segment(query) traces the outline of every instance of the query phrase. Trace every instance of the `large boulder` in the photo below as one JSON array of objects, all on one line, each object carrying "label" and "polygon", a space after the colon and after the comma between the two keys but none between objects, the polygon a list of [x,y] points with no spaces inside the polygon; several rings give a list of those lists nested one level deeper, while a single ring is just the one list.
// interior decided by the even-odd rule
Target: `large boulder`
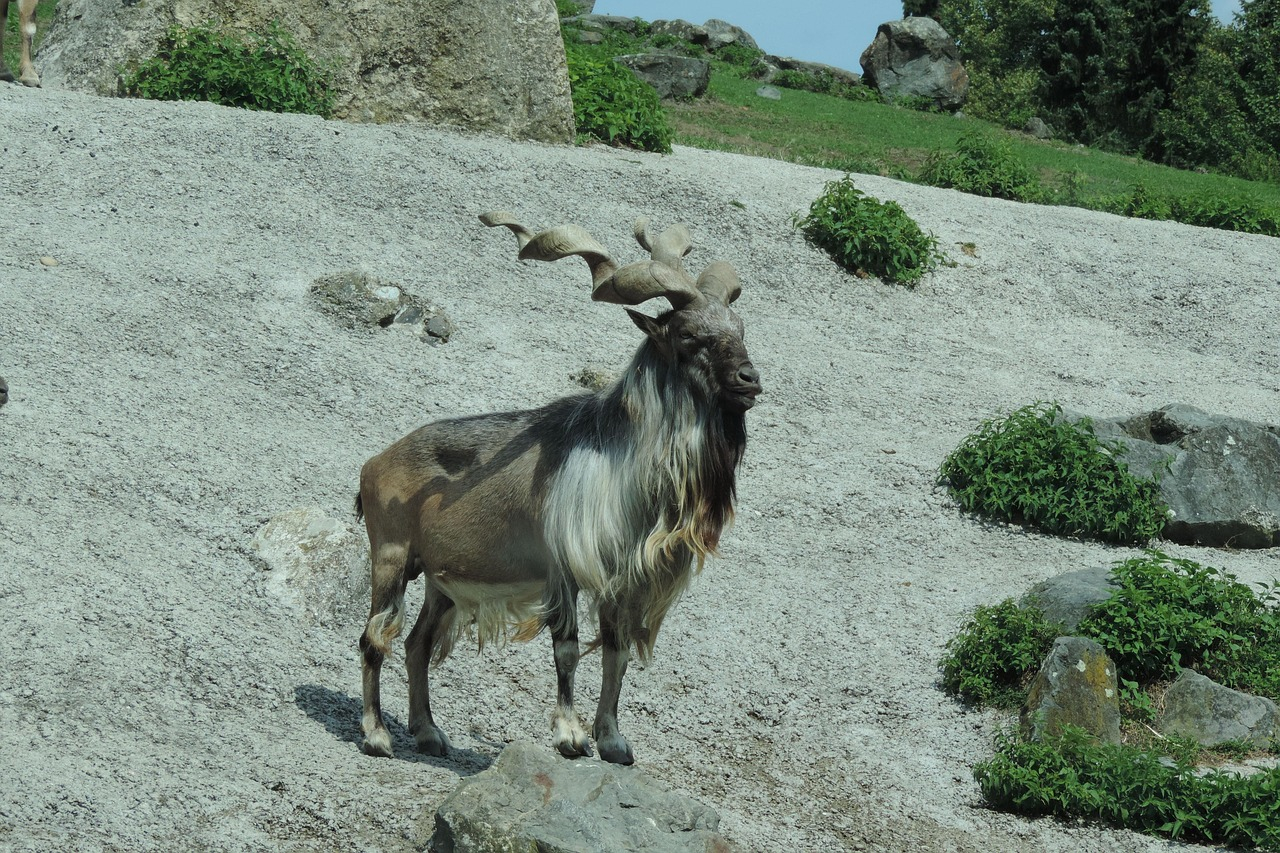
[{"label": "large boulder", "polygon": [[968,75],[960,61],[958,48],[949,34],[934,19],[922,17],[909,17],[905,19],[885,23],[880,26],[874,39],[860,57],[865,82],[877,89],[885,100],[891,102],[907,97],[921,97],[929,99],[941,110],[955,111],[965,103],[968,87]]},{"label": "large boulder", "polygon": [[732,45],[736,45],[752,50],[759,50],[758,44],[751,35],[741,28],[720,19],[709,19],[702,26],[709,36],[708,48],[712,50],[717,50]]},{"label": "large boulder", "polygon": [[362,121],[420,121],[494,133],[515,138],[569,143],[575,132],[565,56],[554,0],[436,0],[391,4],[334,4],[326,0],[152,0],[148,2],[102,2],[98,0],[60,0],[40,54],[46,87],[116,94],[118,68],[154,55],[158,41],[171,25],[195,26],[213,20],[239,33],[262,33],[276,20],[318,62],[331,65],[336,93],[335,118]]},{"label": "large boulder", "polygon": [[640,770],[587,759],[569,761],[548,749],[517,741],[507,746],[490,769],[464,780],[437,810],[430,848],[435,853],[496,853],[500,851],[537,850],[546,853],[606,853],[619,850],[724,853],[737,849],[718,833],[719,815],[710,807],[672,792]]},{"label": "large boulder", "polygon": [[632,70],[640,80],[652,86],[662,100],[685,99],[701,97],[706,92],[710,79],[710,64],[706,61],[679,55],[664,53],[647,53],[617,56],[613,59]]},{"label": "large boulder", "polygon": [[1260,548],[1280,545],[1280,427],[1206,413],[1192,406],[1175,404],[1128,418],[1096,420],[1093,427],[1101,438],[1120,441],[1126,448],[1125,461],[1134,474],[1159,477],[1161,494],[1172,513],[1161,535],[1178,543],[1245,548]]},{"label": "large boulder", "polygon": [[1102,647],[1091,639],[1080,637],[1058,637],[1033,683],[1021,715],[1021,727],[1027,738],[1039,740],[1047,735],[1060,733],[1065,724],[1083,729],[1104,742],[1120,743],[1120,719],[1116,667]]},{"label": "large boulder", "polygon": [[1280,717],[1275,703],[1267,698],[1254,696],[1227,688],[1190,669],[1184,669],[1165,693],[1163,711],[1158,722],[1159,729],[1163,734],[1188,737],[1207,747],[1229,742],[1245,742],[1261,748],[1269,748],[1275,739],[1280,738]]}]

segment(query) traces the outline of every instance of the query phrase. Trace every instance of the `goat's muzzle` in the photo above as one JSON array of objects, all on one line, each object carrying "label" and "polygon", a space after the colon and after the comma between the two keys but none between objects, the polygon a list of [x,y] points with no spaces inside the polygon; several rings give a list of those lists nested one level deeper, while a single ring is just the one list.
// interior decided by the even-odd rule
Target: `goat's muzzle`
[{"label": "goat's muzzle", "polygon": [[740,365],[732,380],[726,384],[724,398],[725,406],[743,413],[753,407],[758,396],[762,391],[759,371],[749,362]]}]

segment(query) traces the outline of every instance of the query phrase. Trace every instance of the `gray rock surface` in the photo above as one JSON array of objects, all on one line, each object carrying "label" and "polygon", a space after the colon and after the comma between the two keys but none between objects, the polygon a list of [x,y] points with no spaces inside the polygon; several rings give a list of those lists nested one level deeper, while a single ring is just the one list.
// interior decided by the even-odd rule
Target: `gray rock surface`
[{"label": "gray rock surface", "polygon": [[1280,543],[1280,427],[1229,416],[1211,415],[1193,406],[1173,404],[1135,416],[1094,420],[1097,435],[1122,442],[1127,447],[1125,460],[1132,472],[1146,476],[1159,475],[1161,495],[1173,512],[1161,535],[1170,540],[1181,543],[1238,548],[1266,548]]},{"label": "gray rock surface", "polygon": [[710,65],[707,61],[679,55],[664,53],[646,53],[616,56],[615,60],[631,69],[639,79],[653,87],[662,100],[698,98],[705,94],[710,81]]},{"label": "gray rock surface", "polygon": [[565,142],[573,140],[574,124],[565,57],[554,0],[428,0],[407,4],[331,4],[326,0],[158,0],[144,3],[61,0],[40,52],[47,87],[108,94],[117,92],[117,69],[154,54],[157,41],[170,25],[193,26],[216,20],[241,33],[259,33],[275,20],[318,62],[331,65],[337,95],[335,118],[373,122],[419,121],[489,132],[513,138]]},{"label": "gray rock surface", "polygon": [[458,329],[442,308],[418,297],[396,284],[358,270],[348,270],[321,276],[312,283],[309,293],[313,303],[319,310],[348,328],[395,327],[411,327],[425,340],[432,343],[447,343]]},{"label": "gray rock surface", "polygon": [[666,20],[661,19],[651,22],[650,31],[653,35],[664,35],[707,48],[710,46],[711,36],[705,27],[680,19]]},{"label": "gray rock surface", "polygon": [[1063,725],[1071,725],[1084,729],[1105,742],[1120,743],[1120,719],[1116,668],[1101,646],[1091,639],[1080,637],[1060,637],[1056,641],[1034,680],[1021,715],[1021,726],[1025,735],[1037,740],[1060,731]]},{"label": "gray rock surface", "polygon": [[1025,132],[1038,139],[1050,139],[1053,135],[1053,129],[1040,118],[1034,116],[1029,119],[1024,127]]},{"label": "gray rock surface", "polygon": [[1280,719],[1275,702],[1267,698],[1254,696],[1225,687],[1190,669],[1183,669],[1165,694],[1164,707],[1157,724],[1163,734],[1187,736],[1207,747],[1229,742],[1245,742],[1261,748],[1269,748],[1280,735]]},{"label": "gray rock surface", "polygon": [[611,30],[617,30],[634,35],[640,32],[641,21],[635,17],[600,14],[582,14],[564,19],[565,22],[591,31],[604,32]]},{"label": "gray rock surface", "polygon": [[302,613],[313,623],[347,627],[361,624],[367,613],[367,602],[370,592],[370,567],[367,541],[362,526],[358,526],[353,515],[344,520],[332,518],[320,507],[305,507],[284,512],[272,518],[256,531],[250,541],[250,549],[262,562],[265,572],[265,585],[268,592]]},{"label": "gray rock surface", "polygon": [[708,34],[708,48],[714,51],[731,45],[735,45],[753,50],[759,50],[758,45],[752,36],[743,29],[726,21],[718,19],[709,19],[701,26]]},{"label": "gray rock surface", "polygon": [[498,853],[502,851],[538,850],[547,853],[612,853],[623,850],[659,853],[726,853],[738,849],[717,832],[720,818],[713,808],[671,791],[638,768],[616,766],[590,759],[564,760],[545,748],[518,741],[507,746],[490,769],[464,780],[436,812],[430,849],[435,853]]},{"label": "gray rock surface", "polygon": [[1091,607],[1109,598],[1116,588],[1110,581],[1112,569],[1108,566],[1068,571],[1048,578],[1034,585],[1022,600],[1023,605],[1033,602],[1041,609],[1048,621],[1062,625],[1065,633],[1070,634],[1089,613]]},{"label": "gray rock surface", "polygon": [[873,41],[864,51],[860,59],[865,82],[874,87],[890,102],[909,96],[929,98],[939,109],[955,111],[965,103],[968,89],[968,75],[961,62],[958,48],[949,34],[934,19],[923,17],[909,17],[905,19],[885,23],[880,26]]}]

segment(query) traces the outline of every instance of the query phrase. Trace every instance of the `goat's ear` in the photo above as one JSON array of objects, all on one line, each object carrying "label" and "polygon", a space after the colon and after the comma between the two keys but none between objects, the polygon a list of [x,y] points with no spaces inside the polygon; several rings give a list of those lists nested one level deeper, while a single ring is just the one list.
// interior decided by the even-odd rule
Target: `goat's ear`
[{"label": "goat's ear", "polygon": [[663,340],[665,332],[665,325],[657,319],[636,311],[627,308],[625,310],[635,325],[650,338],[656,341]]}]

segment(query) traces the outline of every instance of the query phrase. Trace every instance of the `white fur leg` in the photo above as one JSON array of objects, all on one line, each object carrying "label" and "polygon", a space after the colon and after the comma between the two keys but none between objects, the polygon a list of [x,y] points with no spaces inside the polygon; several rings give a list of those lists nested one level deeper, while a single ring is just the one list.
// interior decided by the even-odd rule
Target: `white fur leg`
[{"label": "white fur leg", "polygon": [[579,716],[571,709],[557,708],[552,717],[553,745],[564,756],[568,758],[591,756],[592,752],[587,734]]}]

